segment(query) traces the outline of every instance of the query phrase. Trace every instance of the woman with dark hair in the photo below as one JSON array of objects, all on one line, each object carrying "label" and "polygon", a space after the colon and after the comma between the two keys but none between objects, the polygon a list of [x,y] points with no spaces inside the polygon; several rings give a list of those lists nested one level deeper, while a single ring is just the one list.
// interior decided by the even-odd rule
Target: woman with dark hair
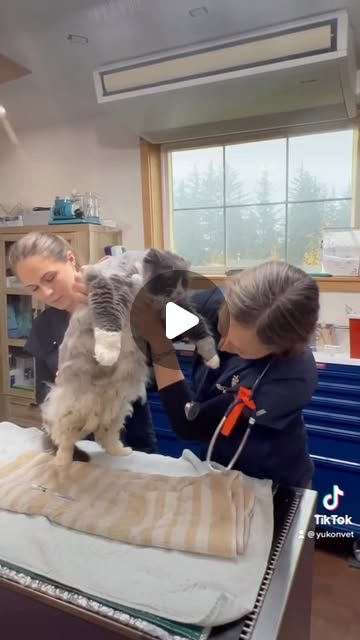
[{"label": "woman with dark hair", "polygon": [[[218,370],[208,370],[200,358],[195,355],[193,373],[193,388],[189,387],[180,368],[173,345],[166,337],[164,327],[145,301],[136,301],[132,310],[132,321],[150,345],[159,395],[173,429],[179,437],[214,445],[211,460],[227,466],[233,459],[247,432],[246,442],[233,467],[256,478],[269,478],[282,485],[304,487],[310,486],[314,469],[309,453],[303,417],[303,409],[311,400],[317,385],[317,368],[309,343],[316,326],[319,312],[319,291],[315,280],[300,269],[282,262],[269,262],[242,272],[228,280],[224,296],[219,289],[195,293],[192,300],[198,311],[211,322],[217,339],[221,363]],[[218,425],[234,399],[236,392],[243,400],[229,419],[232,425],[225,425],[213,442]],[[248,432],[250,418],[253,425]]]}]

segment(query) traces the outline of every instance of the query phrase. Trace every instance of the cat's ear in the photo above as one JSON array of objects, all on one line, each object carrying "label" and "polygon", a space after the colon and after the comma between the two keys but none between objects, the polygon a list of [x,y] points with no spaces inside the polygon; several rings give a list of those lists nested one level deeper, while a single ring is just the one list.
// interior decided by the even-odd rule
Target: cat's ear
[{"label": "cat's ear", "polygon": [[179,270],[183,270],[185,271],[189,270],[191,266],[191,262],[182,256],[178,255],[180,254],[172,253],[174,262]]},{"label": "cat's ear", "polygon": [[147,252],[144,258],[144,262],[146,263],[157,264],[161,262],[162,255],[160,250],[159,250],[155,248],[150,248]]}]

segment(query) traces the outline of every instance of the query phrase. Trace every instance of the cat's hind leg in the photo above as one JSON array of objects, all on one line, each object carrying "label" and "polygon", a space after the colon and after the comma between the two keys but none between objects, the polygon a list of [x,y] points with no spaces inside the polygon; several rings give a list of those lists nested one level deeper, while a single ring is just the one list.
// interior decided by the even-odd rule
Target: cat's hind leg
[{"label": "cat's hind leg", "polygon": [[56,466],[63,466],[71,464],[73,460],[76,440],[75,441],[71,440],[63,439],[60,444],[56,453],[54,461]]},{"label": "cat's hind leg", "polygon": [[90,269],[85,272],[85,278],[89,291],[89,303],[92,309],[94,318],[95,356],[96,360],[103,366],[111,366],[115,364],[120,356],[121,346],[122,329],[124,321],[128,313],[132,296],[132,284],[129,278],[114,274],[108,277],[94,269]]},{"label": "cat's hind leg", "polygon": [[127,403],[116,416],[105,415],[103,417],[103,421],[101,421],[94,434],[95,439],[98,444],[104,448],[109,455],[118,456],[128,456],[132,451],[131,447],[125,447],[121,440],[120,436],[126,417],[132,414],[133,409],[131,404]]},{"label": "cat's hind leg", "polygon": [[70,464],[73,461],[76,442],[81,439],[82,435],[83,419],[77,410],[72,406],[70,394],[65,393],[64,390],[60,390],[55,387],[50,393],[45,402],[46,409],[43,413],[43,426],[45,431],[44,438],[44,443],[51,452],[55,452],[55,464],[59,466]]},{"label": "cat's hind leg", "polygon": [[46,433],[46,438],[49,445],[51,443],[54,447],[51,453],[55,453],[54,461],[55,465],[60,466],[68,465],[73,461],[76,442],[80,439],[79,429],[69,421],[69,419],[65,414],[64,416],[53,421],[51,425],[51,437]]},{"label": "cat's hind leg", "polygon": [[131,447],[124,446],[120,439],[118,422],[114,423],[106,424],[96,431],[95,435],[95,439],[98,444],[110,455],[115,456],[125,456],[129,455],[132,451]]}]

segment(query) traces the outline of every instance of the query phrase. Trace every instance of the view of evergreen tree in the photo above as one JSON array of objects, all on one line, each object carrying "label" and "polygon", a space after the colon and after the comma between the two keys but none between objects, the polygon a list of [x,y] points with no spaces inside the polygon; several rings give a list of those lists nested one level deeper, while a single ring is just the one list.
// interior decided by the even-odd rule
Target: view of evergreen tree
[{"label": "view of evergreen tree", "polygon": [[322,228],[327,227],[336,227],[349,226],[351,218],[351,208],[349,201],[337,200],[327,200],[332,197],[327,191],[326,185],[321,184],[307,171],[301,166],[290,187],[289,192],[288,229],[287,250],[287,259],[295,264],[302,265],[306,253],[319,251]]},{"label": "view of evergreen tree", "polygon": [[198,171],[196,164],[186,177],[173,176],[173,229],[176,251],[190,259],[194,266],[216,265],[228,267],[253,263],[269,259],[284,259],[303,267],[312,255],[319,256],[322,228],[327,227],[347,227],[351,225],[351,183],[340,196],[323,184],[302,165],[293,174],[293,178],[288,185],[288,202],[275,203],[271,201],[272,186],[268,171],[263,169],[259,173],[256,188],[249,192],[240,172],[230,165],[223,167],[209,162],[207,170]]}]

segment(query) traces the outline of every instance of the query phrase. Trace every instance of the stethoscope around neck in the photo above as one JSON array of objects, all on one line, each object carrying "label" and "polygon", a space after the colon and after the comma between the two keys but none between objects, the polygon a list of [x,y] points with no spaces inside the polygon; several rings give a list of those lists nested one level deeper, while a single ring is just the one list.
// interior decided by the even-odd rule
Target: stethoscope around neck
[{"label": "stethoscope around neck", "polygon": [[[245,406],[251,407],[252,412],[248,420],[247,428],[243,437],[233,457],[225,468],[225,472],[231,470],[238,459],[249,437],[252,428],[256,422],[256,407],[253,400],[255,392],[269,369],[274,359],[273,357],[265,366],[261,373],[257,377],[252,387],[247,394],[245,399],[243,393],[243,389],[240,384],[233,387],[228,391],[236,394],[235,398],[226,411],[215,430],[208,447],[206,457],[206,462],[212,472],[219,473],[224,473],[224,468],[218,468],[214,466],[211,459],[216,442],[220,434],[226,427],[228,422],[234,419],[235,414],[240,407],[244,408],[244,401],[246,402]],[[184,408],[185,414],[188,421],[193,421],[198,417],[201,406],[200,401],[195,399],[187,403]],[[206,370],[198,388],[196,395],[198,399],[207,379],[208,370]]]}]

